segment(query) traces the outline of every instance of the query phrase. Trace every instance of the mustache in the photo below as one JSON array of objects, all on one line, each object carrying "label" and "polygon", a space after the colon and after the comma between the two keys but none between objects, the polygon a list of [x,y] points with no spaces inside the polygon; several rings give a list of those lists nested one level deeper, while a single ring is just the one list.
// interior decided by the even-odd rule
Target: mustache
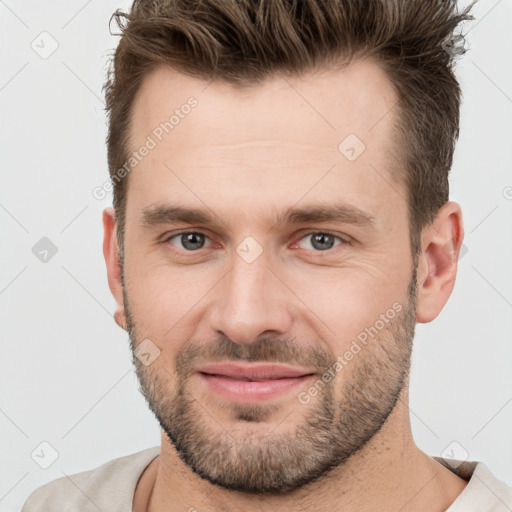
[{"label": "mustache", "polygon": [[317,368],[319,372],[325,372],[335,363],[336,359],[334,355],[321,348],[301,346],[288,339],[262,338],[251,344],[239,344],[225,336],[209,343],[201,342],[190,342],[186,344],[176,357],[176,370],[179,375],[186,375],[200,364],[225,361],[269,362]]}]

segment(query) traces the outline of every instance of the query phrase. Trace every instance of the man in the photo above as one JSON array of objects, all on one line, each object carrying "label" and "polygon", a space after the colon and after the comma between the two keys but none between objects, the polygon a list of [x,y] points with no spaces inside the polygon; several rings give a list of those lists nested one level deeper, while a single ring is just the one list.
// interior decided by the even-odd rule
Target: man
[{"label": "man", "polygon": [[408,384],[415,322],[432,322],[447,302],[454,285],[464,230],[460,205],[448,200],[448,175],[458,131],[460,91],[452,69],[454,31],[470,12],[458,13],[454,2],[427,1],[353,0],[159,0],[135,2],[129,14],[115,13],[123,32],[105,88],[110,125],[108,140],[109,169],[114,188],[114,208],[104,210],[104,251],[110,288],[117,302],[116,322],[128,331],[141,389],[162,428],[161,446],[111,461],[96,469],[59,479],[34,491],[25,504],[23,512],[59,510],[210,511],[461,511],[512,510],[512,490],[495,478],[485,464],[428,456],[415,445],[411,432],[408,405]]}]

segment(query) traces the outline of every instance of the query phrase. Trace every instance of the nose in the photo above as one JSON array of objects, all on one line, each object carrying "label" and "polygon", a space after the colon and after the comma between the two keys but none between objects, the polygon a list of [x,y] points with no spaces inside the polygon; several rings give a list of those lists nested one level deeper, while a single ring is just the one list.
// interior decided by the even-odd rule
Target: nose
[{"label": "nose", "polygon": [[237,343],[248,344],[255,342],[263,333],[284,334],[289,332],[292,322],[292,317],[289,307],[289,299],[291,295],[287,288],[267,265],[267,259],[262,255],[250,264],[236,254],[234,255],[232,268],[216,288],[216,293],[211,308],[210,320],[212,329]]}]

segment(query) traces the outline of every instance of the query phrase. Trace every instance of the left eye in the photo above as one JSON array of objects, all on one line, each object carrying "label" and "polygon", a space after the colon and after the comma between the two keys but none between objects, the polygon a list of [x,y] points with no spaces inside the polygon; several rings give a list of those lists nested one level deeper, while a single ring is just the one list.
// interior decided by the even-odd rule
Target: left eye
[{"label": "left eye", "polygon": [[[304,240],[311,240],[310,244],[315,250],[322,251],[326,251],[331,249],[336,246],[333,245],[335,240],[338,239],[341,243],[337,245],[340,245],[345,242],[341,238],[327,232],[313,232],[315,233],[310,233],[300,239],[299,243]],[[310,249],[307,246],[306,249]]]},{"label": "left eye", "polygon": [[[297,244],[299,244],[300,248],[311,249],[318,251],[326,251],[346,242],[339,237],[327,232],[312,232],[302,237]],[[204,234],[197,232],[183,232],[172,236],[167,239],[166,242],[170,242],[176,238],[180,241],[182,248],[189,252],[193,252],[204,248],[206,240],[210,239]],[[309,238],[311,247],[301,247],[300,244],[303,240],[308,240]],[[339,244],[335,245],[335,239],[339,240]]]}]

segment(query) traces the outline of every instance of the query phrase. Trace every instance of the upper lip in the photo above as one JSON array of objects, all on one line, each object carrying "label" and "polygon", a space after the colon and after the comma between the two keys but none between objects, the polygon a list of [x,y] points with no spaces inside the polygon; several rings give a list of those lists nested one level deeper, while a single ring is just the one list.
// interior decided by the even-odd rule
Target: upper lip
[{"label": "upper lip", "polygon": [[203,373],[222,376],[240,380],[271,380],[283,378],[288,378],[299,377],[310,374],[313,372],[274,363],[270,364],[253,364],[228,363],[217,363],[205,365],[197,369],[198,372]]}]

